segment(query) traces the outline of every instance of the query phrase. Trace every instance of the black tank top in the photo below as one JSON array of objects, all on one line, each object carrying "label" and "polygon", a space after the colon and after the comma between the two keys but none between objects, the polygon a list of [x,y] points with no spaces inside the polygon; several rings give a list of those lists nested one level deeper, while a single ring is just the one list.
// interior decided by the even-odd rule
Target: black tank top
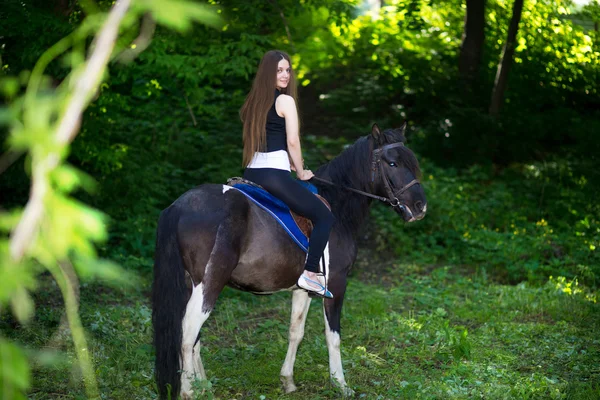
[{"label": "black tank top", "polygon": [[271,152],[279,150],[287,150],[287,140],[285,124],[285,118],[279,116],[276,111],[275,102],[280,94],[279,90],[275,89],[275,95],[273,104],[269,111],[268,110],[266,125],[267,152]]}]

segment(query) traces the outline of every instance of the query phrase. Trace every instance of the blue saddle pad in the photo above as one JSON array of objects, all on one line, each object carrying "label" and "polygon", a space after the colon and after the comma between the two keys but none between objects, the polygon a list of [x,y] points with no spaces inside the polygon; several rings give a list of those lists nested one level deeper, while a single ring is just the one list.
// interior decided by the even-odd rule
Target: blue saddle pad
[{"label": "blue saddle pad", "polygon": [[[238,190],[260,207],[272,215],[275,219],[286,231],[294,241],[304,252],[308,252],[308,238],[302,232],[295,222],[291,214],[289,207],[282,201],[263,189],[252,185],[239,183],[232,186]],[[313,193],[317,194],[317,188],[313,185],[304,181],[298,181],[309,189]]]}]

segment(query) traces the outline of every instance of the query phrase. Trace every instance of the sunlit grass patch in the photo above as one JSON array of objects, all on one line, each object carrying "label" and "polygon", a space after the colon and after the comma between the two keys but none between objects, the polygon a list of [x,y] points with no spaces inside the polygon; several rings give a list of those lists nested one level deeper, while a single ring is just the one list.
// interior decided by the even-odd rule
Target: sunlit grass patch
[{"label": "sunlit grass patch", "polygon": [[[600,329],[600,312],[598,304],[588,301],[584,295],[564,293],[553,279],[541,288],[524,284],[513,286],[489,283],[484,276],[458,274],[452,266],[427,267],[428,274],[402,273],[417,269],[414,265],[395,264],[386,287],[350,278],[342,321],[342,356],[347,380],[360,398],[387,399],[409,398],[426,399],[460,399],[475,398],[498,399],[595,399],[600,393],[600,342],[596,334]],[[321,301],[313,300],[307,321],[305,337],[297,356],[295,375],[298,392],[287,395],[280,389],[279,372],[286,354],[290,304],[289,292],[268,296],[256,296],[226,288],[201,332],[202,356],[210,382],[204,382],[205,398],[224,399],[262,398],[271,399],[339,399],[339,391],[330,383]],[[86,328],[101,393],[105,399],[133,398],[156,399],[153,377],[153,355],[149,303],[144,289],[109,290],[93,285],[82,290],[82,319]],[[35,363],[32,399],[61,398],[83,398],[83,391],[71,344],[67,342],[60,347],[67,352],[49,364]],[[3,332],[32,347],[42,347],[52,335],[60,318],[52,301],[54,288],[48,287],[39,300],[38,317],[30,327],[17,327],[4,317],[0,322]],[[594,293],[579,284],[582,293]],[[149,286],[149,280],[143,279],[143,285]]]}]

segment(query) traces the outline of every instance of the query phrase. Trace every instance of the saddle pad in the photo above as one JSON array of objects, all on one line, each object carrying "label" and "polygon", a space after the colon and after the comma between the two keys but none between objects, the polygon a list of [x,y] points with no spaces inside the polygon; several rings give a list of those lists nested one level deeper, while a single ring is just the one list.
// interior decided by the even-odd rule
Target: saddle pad
[{"label": "saddle pad", "polygon": [[[253,185],[239,183],[231,186],[238,190],[260,207],[272,215],[279,224],[285,229],[288,234],[294,241],[304,252],[308,252],[308,239],[300,229],[294,220],[288,206],[281,200],[275,197],[264,189]],[[304,185],[312,192],[316,194],[317,190],[315,186],[307,182],[298,181]]]}]

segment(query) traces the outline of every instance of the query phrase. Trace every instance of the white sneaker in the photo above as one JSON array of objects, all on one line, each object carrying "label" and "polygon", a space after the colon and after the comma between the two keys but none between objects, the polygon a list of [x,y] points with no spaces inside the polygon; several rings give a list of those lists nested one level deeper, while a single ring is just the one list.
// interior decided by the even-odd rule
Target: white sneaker
[{"label": "white sneaker", "polygon": [[304,273],[298,278],[297,285],[301,288],[311,293],[313,293],[326,298],[333,298],[332,294],[326,287],[325,278],[322,273],[316,273],[316,279],[307,276],[306,272],[302,272]]}]

